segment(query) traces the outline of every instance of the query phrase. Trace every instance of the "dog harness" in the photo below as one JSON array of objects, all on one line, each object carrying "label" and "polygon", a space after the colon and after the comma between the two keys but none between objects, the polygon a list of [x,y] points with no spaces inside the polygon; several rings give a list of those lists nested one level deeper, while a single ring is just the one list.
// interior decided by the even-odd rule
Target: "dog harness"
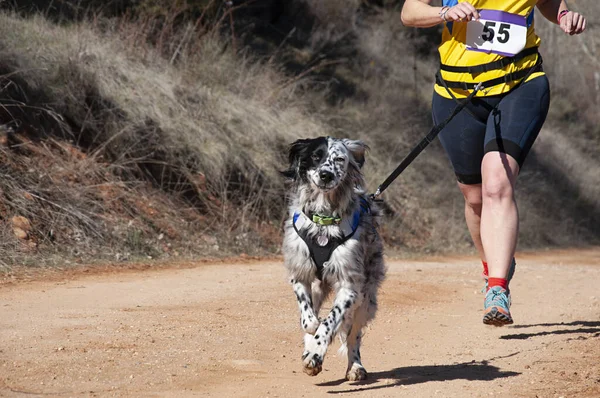
[{"label": "dog harness", "polygon": [[[364,198],[360,198],[360,205],[350,218],[344,220],[316,215],[309,217],[301,210],[296,211],[293,216],[293,225],[296,232],[306,244],[309,250],[310,256],[316,267],[316,275],[319,280],[322,280],[324,265],[331,257],[334,251],[340,246],[353,237],[358,228],[362,214],[369,214],[371,210],[368,201]],[[330,237],[323,242],[319,241],[318,237],[308,237],[308,228],[312,223],[317,223],[321,225],[338,225],[342,233],[342,237]]]}]

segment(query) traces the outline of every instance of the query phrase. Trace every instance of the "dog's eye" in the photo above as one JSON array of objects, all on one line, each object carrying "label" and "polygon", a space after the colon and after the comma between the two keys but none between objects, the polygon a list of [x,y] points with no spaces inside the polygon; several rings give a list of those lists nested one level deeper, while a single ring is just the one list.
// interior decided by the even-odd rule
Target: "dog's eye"
[{"label": "dog's eye", "polygon": [[311,155],[312,160],[317,161],[319,161],[321,159],[321,155],[319,154],[312,154],[312,157]]},{"label": "dog's eye", "polygon": [[334,158],[334,161],[340,163],[341,163],[345,162],[345,158],[343,157],[338,157]]}]

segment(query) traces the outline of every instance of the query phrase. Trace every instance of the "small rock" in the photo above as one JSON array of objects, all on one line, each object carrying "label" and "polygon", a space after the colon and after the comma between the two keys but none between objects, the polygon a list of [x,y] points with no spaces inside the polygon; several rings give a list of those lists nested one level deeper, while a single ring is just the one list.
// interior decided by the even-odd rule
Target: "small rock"
[{"label": "small rock", "polygon": [[28,233],[24,230],[20,228],[16,227],[13,227],[13,232],[14,234],[18,239],[25,240],[28,238]]},{"label": "small rock", "polygon": [[11,220],[14,229],[18,228],[28,233],[31,229],[31,225],[30,220],[25,217],[21,216],[13,216]]}]

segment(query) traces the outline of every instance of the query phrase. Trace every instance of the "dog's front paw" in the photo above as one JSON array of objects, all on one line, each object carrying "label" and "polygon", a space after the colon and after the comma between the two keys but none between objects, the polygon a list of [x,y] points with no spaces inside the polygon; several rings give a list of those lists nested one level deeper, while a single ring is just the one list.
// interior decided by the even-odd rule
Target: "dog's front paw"
[{"label": "dog's front paw", "polygon": [[310,376],[315,376],[321,372],[322,370],[323,357],[316,353],[312,353],[308,351],[305,351],[302,357],[303,361],[303,371]]},{"label": "dog's front paw", "polygon": [[302,320],[302,325],[304,332],[309,334],[314,335],[320,324],[320,323],[317,317],[312,315],[309,315]]},{"label": "dog's front paw", "polygon": [[348,370],[346,376],[347,380],[352,381],[356,381],[365,380],[367,377],[367,372],[364,367],[354,365],[356,366],[352,366],[352,368]]},{"label": "dog's front paw", "polygon": [[306,334],[305,337],[305,349],[302,356],[304,372],[311,376],[314,376],[318,374],[322,371],[322,366],[327,347],[319,337]]}]

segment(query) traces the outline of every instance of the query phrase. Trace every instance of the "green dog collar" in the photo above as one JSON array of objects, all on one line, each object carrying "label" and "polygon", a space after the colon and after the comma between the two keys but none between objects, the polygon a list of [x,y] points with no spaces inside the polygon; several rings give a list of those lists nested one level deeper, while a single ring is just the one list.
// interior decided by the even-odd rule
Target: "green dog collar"
[{"label": "green dog collar", "polygon": [[312,217],[312,221],[317,224],[322,225],[337,225],[341,223],[342,219],[338,217],[334,217],[321,215],[317,214],[313,214]]}]

